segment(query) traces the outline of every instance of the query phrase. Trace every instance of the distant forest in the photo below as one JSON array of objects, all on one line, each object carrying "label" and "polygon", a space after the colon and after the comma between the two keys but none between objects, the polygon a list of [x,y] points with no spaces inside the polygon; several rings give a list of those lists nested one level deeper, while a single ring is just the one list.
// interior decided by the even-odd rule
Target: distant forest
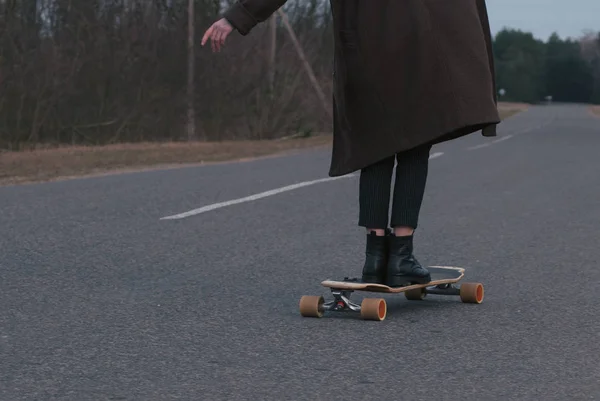
[{"label": "distant forest", "polygon": [[[39,145],[50,146],[61,144],[100,144],[147,141],[251,139],[270,139],[292,134],[331,131],[331,119],[315,91],[284,25],[278,19],[276,33],[276,59],[270,63],[272,36],[268,23],[259,25],[248,37],[232,34],[223,52],[214,54],[198,45],[204,32],[229,2],[217,0],[195,0],[194,18],[196,27],[193,86],[188,81],[188,0],[0,0],[0,149],[21,149]],[[564,40],[555,36],[544,42],[525,32],[503,30],[495,39],[498,89],[506,90],[500,101],[541,102],[548,96],[559,102],[600,103],[600,34],[591,33],[576,40]],[[288,1],[284,8],[325,96],[330,99],[332,80],[332,48],[331,21],[328,3],[322,0]],[[188,133],[188,84],[193,97],[194,136]]]},{"label": "distant forest", "polygon": [[600,104],[600,33],[589,33],[576,40],[564,40],[554,34],[546,41],[536,40],[531,33],[514,30],[503,30],[494,37],[494,53],[497,66],[497,78],[498,90],[503,89],[507,92],[500,100],[507,100],[533,103],[542,100],[547,96],[552,96],[554,101],[565,102],[591,103]]}]

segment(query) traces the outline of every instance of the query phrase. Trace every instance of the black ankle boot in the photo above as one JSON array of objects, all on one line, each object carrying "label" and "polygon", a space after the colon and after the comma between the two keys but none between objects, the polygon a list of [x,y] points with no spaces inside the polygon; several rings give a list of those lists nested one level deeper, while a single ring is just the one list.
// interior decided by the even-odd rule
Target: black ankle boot
[{"label": "black ankle boot", "polygon": [[384,284],[386,277],[386,268],[388,261],[388,243],[389,235],[388,231],[384,236],[377,236],[375,232],[371,232],[367,236],[365,256],[365,261],[362,272],[362,281],[370,283]]},{"label": "black ankle boot", "polygon": [[389,237],[389,254],[387,268],[386,280],[385,284],[391,287],[396,287],[405,286],[413,284],[425,284],[431,281],[430,274],[428,270],[422,267],[413,254],[413,236],[396,237],[394,234]]}]

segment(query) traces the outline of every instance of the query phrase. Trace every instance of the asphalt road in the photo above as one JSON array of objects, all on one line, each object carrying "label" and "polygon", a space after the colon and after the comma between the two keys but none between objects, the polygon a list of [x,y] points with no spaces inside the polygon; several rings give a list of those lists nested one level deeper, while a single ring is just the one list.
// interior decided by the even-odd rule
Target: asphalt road
[{"label": "asphalt road", "polygon": [[486,139],[477,134],[435,147],[416,245],[417,255],[424,264],[464,266],[468,281],[483,281],[487,293],[482,305],[462,304],[458,298],[431,296],[421,302],[408,301],[402,296],[388,296],[388,318],[380,323],[335,315],[321,319],[301,318],[297,301],[305,294],[330,296],[319,281],[360,273],[365,236],[357,224],[357,177],[320,183],[178,219],[160,218],[298,183],[326,178],[329,150],[306,151],[295,155],[248,162],[119,175],[0,188],[0,400],[398,400],[600,400],[599,246],[600,218],[600,122],[580,106],[539,106],[503,122],[498,139]]}]

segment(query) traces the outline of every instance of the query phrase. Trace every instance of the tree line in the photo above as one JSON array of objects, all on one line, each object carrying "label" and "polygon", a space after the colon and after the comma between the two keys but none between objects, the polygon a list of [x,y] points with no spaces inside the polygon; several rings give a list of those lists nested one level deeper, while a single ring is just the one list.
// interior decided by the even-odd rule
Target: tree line
[{"label": "tree line", "polygon": [[[33,146],[52,146],[62,144],[81,144],[92,145],[125,142],[186,140],[188,67],[188,0],[0,0],[0,149],[21,149]],[[223,52],[216,54],[198,45],[204,32],[228,4],[220,0],[195,0],[195,36],[193,98],[196,140],[268,139],[300,133],[331,130],[330,111],[324,109],[287,30],[279,21],[273,37],[268,24],[261,24],[248,36],[231,35]],[[551,95],[555,101],[600,103],[600,35],[590,34],[576,40],[564,40],[555,35],[547,41],[536,40],[530,33],[504,29],[494,40],[498,87],[506,91],[500,100],[538,102]],[[321,0],[289,1],[284,8],[318,83],[326,95],[331,94],[333,41],[329,5]],[[274,63],[271,50],[272,42],[276,45]]]},{"label": "tree line", "polygon": [[557,102],[600,103],[600,33],[588,33],[577,39],[562,39],[554,33],[547,41],[536,39],[531,33],[514,30],[503,29],[494,37],[494,54],[497,65],[496,77],[499,90],[504,89],[506,93],[499,99],[532,103],[536,103],[550,97]]}]

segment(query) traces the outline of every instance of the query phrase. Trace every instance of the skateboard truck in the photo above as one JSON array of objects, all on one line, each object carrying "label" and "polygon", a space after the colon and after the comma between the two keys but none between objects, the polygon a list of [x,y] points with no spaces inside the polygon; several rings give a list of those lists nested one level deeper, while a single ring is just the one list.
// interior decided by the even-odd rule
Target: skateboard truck
[{"label": "skateboard truck", "polygon": [[325,303],[323,296],[303,296],[300,301],[300,309],[302,316],[309,317],[322,317],[325,311],[336,312],[359,312],[364,319],[369,320],[377,320],[381,321],[385,318],[387,311],[387,305],[384,299],[377,299],[365,298],[360,305],[351,301],[350,297],[354,290],[343,290],[331,288],[331,293],[334,299]]},{"label": "skateboard truck", "polygon": [[349,299],[353,291],[349,290],[339,290],[331,289],[331,293],[334,298],[334,300],[327,302],[322,305],[323,310],[328,311],[346,311],[350,310],[356,312],[360,312],[361,306],[353,302]]},{"label": "skateboard truck", "polygon": [[460,296],[460,288],[455,286],[452,282],[447,284],[442,284],[431,287],[426,287],[424,290],[425,294],[444,295],[456,295]]}]

